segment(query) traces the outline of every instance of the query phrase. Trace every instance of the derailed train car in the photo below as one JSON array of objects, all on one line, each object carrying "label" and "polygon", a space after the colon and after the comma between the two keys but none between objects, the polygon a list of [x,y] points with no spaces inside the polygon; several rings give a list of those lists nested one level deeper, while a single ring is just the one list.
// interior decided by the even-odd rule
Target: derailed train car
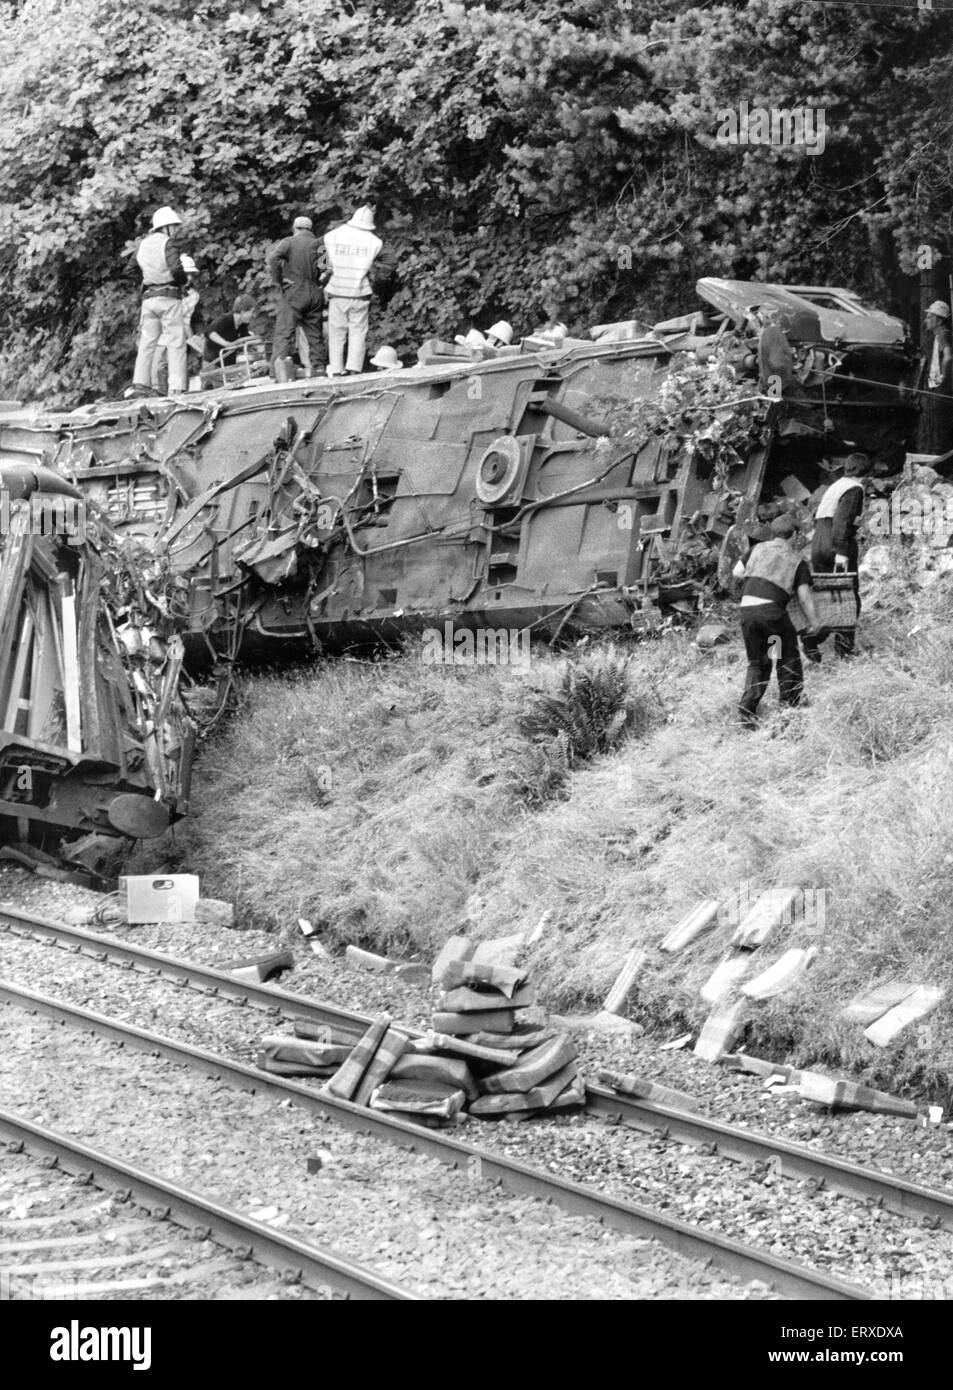
[{"label": "derailed train car", "polygon": [[667,612],[688,611],[715,578],[726,535],[736,523],[755,523],[758,511],[806,499],[849,452],[864,450],[884,473],[901,466],[914,412],[908,391],[913,361],[904,325],[840,290],[703,279],[697,286],[708,308],[651,327],[634,321],[592,329],[590,339],[531,340],[493,355],[431,342],[411,369],[334,380],[310,379],[284,385],[256,380],[175,398],[101,403],[69,414],[0,420],[0,460],[22,448],[93,498],[120,533],[138,536],[166,563],[162,603],[182,620],[193,652],[230,659],[283,645],[339,647],[451,622],[456,628],[529,629],[538,635],[653,625]]},{"label": "derailed train car", "polygon": [[9,450],[0,466],[0,841],[4,855],[26,861],[66,859],[77,869],[96,870],[110,858],[103,845],[121,849],[132,841],[157,836],[187,807],[194,727],[181,699],[178,682],[185,648],[173,622],[148,589],[152,560],[140,564],[110,527],[89,514],[82,494],[38,463]]}]

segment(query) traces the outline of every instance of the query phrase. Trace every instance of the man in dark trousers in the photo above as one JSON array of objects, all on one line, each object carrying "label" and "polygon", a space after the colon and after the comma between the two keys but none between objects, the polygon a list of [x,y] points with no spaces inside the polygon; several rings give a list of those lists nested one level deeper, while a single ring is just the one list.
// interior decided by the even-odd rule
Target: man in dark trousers
[{"label": "man in dark trousers", "polygon": [[778,653],[777,672],[781,704],[800,705],[803,695],[803,671],[796,632],[786,607],[795,591],[812,628],[817,628],[817,616],[812,595],[810,568],[792,542],[798,528],[792,517],[784,513],[771,523],[771,539],[755,545],[745,562],[739,561],[734,574],[743,580],[740,605],[741,628],[748,662],[745,685],[739,705],[742,722],[749,727],[756,726],[758,706],[770,683],[772,650]]},{"label": "man in dark trousers", "polygon": [[276,322],[272,355],[272,375],[276,377],[275,362],[293,354],[298,326],[303,329],[308,343],[311,374],[316,375],[323,370],[327,360],[322,330],[323,291],[321,286],[322,272],[322,244],[314,234],[311,219],[303,216],[294,219],[292,235],[279,242],[269,258],[269,269],[273,283],[279,288],[281,296]]},{"label": "man in dark trousers", "polygon": [[[864,477],[870,472],[870,461],[865,454],[856,453],[849,455],[844,464],[844,475],[827,488],[817,509],[811,555],[811,565],[813,574],[852,573],[858,616],[860,611],[858,528],[865,501]],[[852,629],[835,633],[835,651],[843,658],[854,651],[855,634]],[[817,635],[803,638],[805,653],[810,660],[820,660],[818,645],[826,639],[827,631],[821,630]]]}]

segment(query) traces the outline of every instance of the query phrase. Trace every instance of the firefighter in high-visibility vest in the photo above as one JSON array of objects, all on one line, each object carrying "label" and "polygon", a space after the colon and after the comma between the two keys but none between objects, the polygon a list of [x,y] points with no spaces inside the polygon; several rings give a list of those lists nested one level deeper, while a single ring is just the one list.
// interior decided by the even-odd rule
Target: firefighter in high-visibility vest
[{"label": "firefighter in high-visibility vest", "polygon": [[384,277],[392,270],[392,260],[383,250],[383,243],[374,233],[375,224],[374,209],[367,204],[356,210],[348,222],[328,232],[324,237],[325,253],[331,276],[324,289],[328,305],[328,339],[329,357],[328,376],[363,372],[372,290],[370,272],[376,262]]}]

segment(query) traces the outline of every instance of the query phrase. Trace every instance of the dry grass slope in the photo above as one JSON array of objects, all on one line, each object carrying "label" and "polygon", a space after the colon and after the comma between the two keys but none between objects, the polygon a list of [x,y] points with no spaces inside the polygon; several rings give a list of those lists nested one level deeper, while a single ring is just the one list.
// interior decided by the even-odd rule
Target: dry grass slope
[{"label": "dry grass slope", "polygon": [[[185,830],[183,848],[209,893],[235,897],[247,921],[289,932],[302,915],[323,926],[326,940],[428,957],[454,929],[488,937],[534,926],[545,911],[552,917],[536,957],[536,977],[553,1007],[590,1007],[603,997],[632,945],[652,946],[699,900],[788,882],[826,891],[826,922],[816,963],[796,993],[754,1008],[748,1046],[777,1058],[848,1066],[872,1084],[947,1092],[953,1071],[950,1038],[952,999],[890,1049],[878,1051],[838,1020],[838,1010],[865,987],[892,979],[947,985],[953,960],[953,631],[942,612],[923,608],[916,618],[887,615],[865,627],[865,656],[808,669],[810,707],[782,715],[769,693],[762,726],[753,734],[737,727],[733,710],[744,672],[739,643],[702,653],[681,633],[627,649],[632,692],[660,714],[606,755],[568,765],[561,794],[528,801],[514,790],[513,771],[527,751],[519,720],[531,703],[557,691],[566,663],[544,653],[526,674],[512,668],[434,668],[413,652],[379,663],[340,662],[248,684],[246,708],[202,758],[195,817]],[[728,929],[723,927],[675,959],[657,955],[633,1001],[634,1016],[662,1031],[700,1023],[706,1011],[696,992],[724,952]],[[765,965],[791,944],[810,944],[787,927],[766,947]]]}]

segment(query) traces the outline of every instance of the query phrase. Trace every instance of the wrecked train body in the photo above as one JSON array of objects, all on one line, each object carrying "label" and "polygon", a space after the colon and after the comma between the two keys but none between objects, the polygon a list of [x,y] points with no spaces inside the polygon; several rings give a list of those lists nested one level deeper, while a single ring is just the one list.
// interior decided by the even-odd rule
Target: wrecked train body
[{"label": "wrecked train body", "polygon": [[178,686],[184,651],[182,641],[147,589],[157,561],[145,556],[141,565],[108,526],[88,516],[83,494],[37,463],[8,454],[0,464],[0,840],[6,856],[32,863],[60,858],[90,870],[103,863],[103,843],[122,849],[134,840],[157,836],[187,807],[193,725],[181,702]]},{"label": "wrecked train body", "polygon": [[529,629],[535,634],[653,626],[671,609],[689,610],[715,575],[724,539],[735,522],[754,522],[759,504],[809,496],[843,455],[862,448],[887,472],[900,467],[913,414],[904,392],[913,361],[903,325],[842,290],[705,279],[697,287],[710,309],[650,327],[635,321],[592,329],[590,340],[534,341],[492,353],[430,342],[413,369],[281,385],[257,380],[176,398],[104,403],[65,415],[37,414],[28,425],[0,421],[0,459],[24,446],[84,491],[122,533],[140,535],[168,561],[179,586],[166,597],[184,618],[192,649],[228,659],[285,644],[330,646],[394,637],[448,621],[460,628]]}]

